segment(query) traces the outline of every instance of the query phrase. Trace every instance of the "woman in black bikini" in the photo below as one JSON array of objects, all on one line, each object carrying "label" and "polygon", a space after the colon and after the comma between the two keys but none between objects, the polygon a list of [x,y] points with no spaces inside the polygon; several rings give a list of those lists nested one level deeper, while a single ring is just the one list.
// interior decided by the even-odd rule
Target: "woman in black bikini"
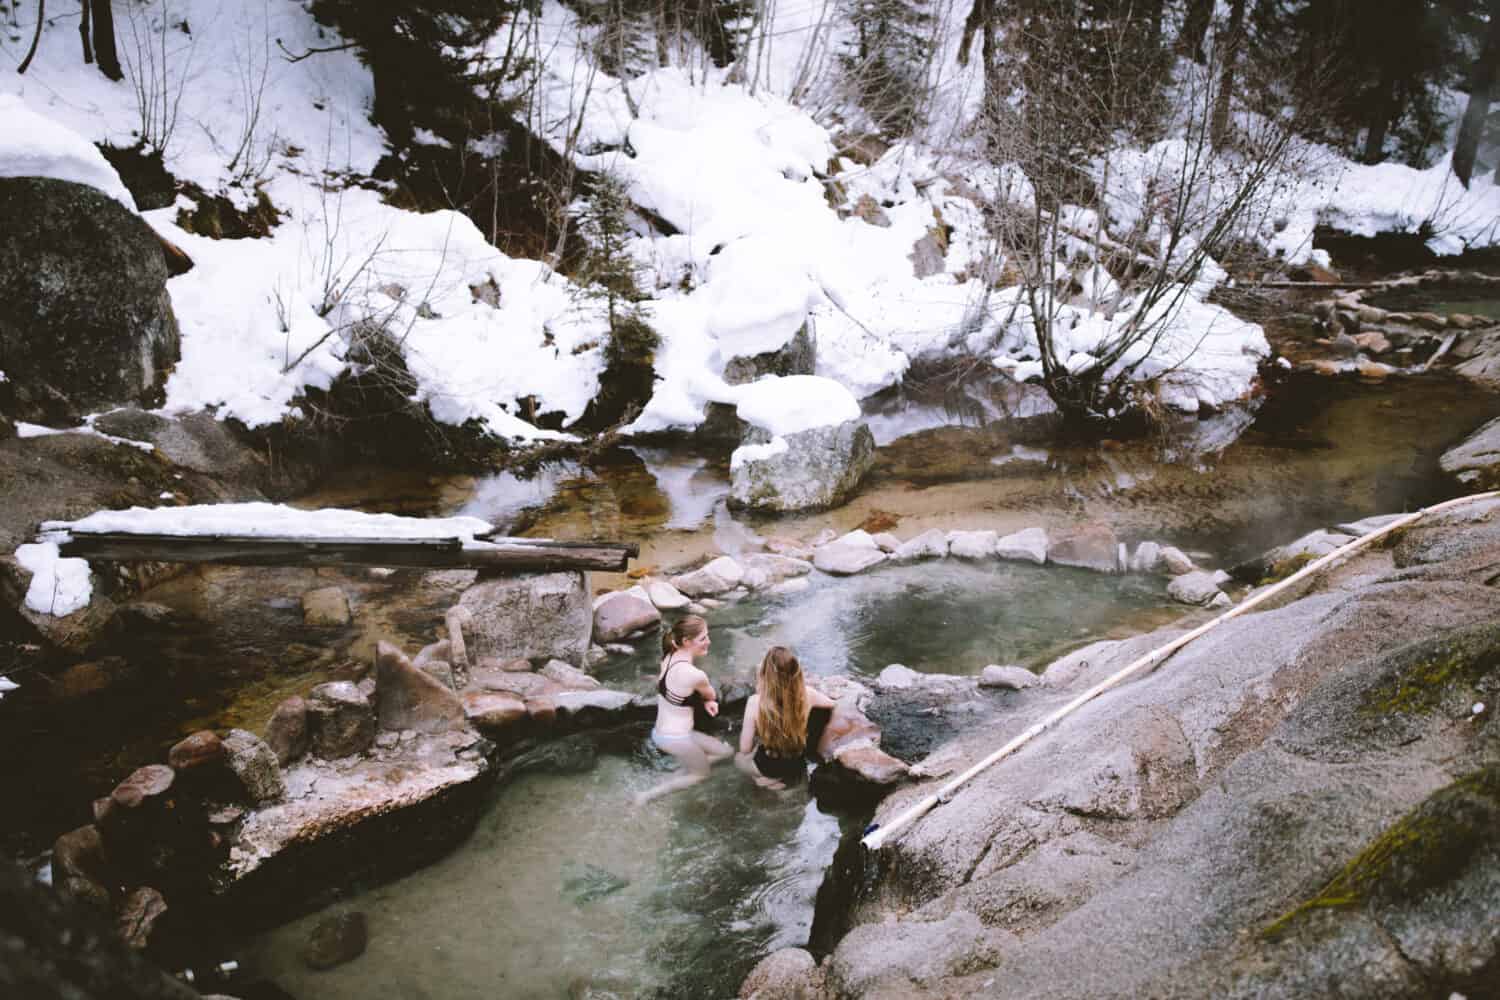
[{"label": "woman in black bikini", "polygon": [[806,757],[816,753],[820,739],[831,718],[835,702],[807,684],[797,657],[787,647],[777,646],[768,651],[758,672],[756,693],[748,700],[735,764],[763,787],[780,789],[806,775]]},{"label": "woman in black bikini", "polygon": [[717,695],[706,674],[692,662],[707,653],[710,645],[707,623],[699,616],[688,614],[662,635],[663,656],[657,682],[657,719],[651,735],[654,744],[683,764],[682,773],[636,796],[637,805],[700,782],[707,777],[712,764],[731,755],[732,749],[720,740],[694,730],[694,707],[700,704],[711,717],[718,714]]}]

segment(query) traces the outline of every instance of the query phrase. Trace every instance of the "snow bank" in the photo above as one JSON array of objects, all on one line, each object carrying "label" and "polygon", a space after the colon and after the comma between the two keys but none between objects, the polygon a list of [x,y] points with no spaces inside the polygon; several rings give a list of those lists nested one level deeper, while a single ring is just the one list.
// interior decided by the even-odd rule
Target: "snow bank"
[{"label": "snow bank", "polygon": [[91,186],[117,201],[133,213],[137,205],[115,170],[94,145],[76,133],[34,110],[19,95],[0,92],[0,177],[47,177]]},{"label": "snow bank", "polygon": [[60,617],[69,615],[87,606],[92,596],[92,586],[88,563],[82,559],[60,557],[57,541],[45,541],[20,545],[14,552],[20,566],[33,574],[24,601],[24,606],[37,613]]},{"label": "snow bank", "polygon": [[249,502],[158,508],[133,507],[122,511],[99,511],[73,522],[44,522],[43,531],[150,534],[180,536],[225,535],[256,537],[448,539],[473,540],[475,535],[493,530],[490,523],[475,517],[416,518],[333,508],[306,510],[265,502]]},{"label": "snow bank", "polygon": [[1321,223],[1358,236],[1374,236],[1383,233],[1427,234],[1426,246],[1436,255],[1452,255],[1500,243],[1500,189],[1491,172],[1473,179],[1466,190],[1452,173],[1450,156],[1446,156],[1425,171],[1394,163],[1367,165],[1342,161],[1324,177],[1309,177],[1291,197],[1284,228],[1270,243],[1271,248],[1297,263],[1308,259],[1314,227]]}]

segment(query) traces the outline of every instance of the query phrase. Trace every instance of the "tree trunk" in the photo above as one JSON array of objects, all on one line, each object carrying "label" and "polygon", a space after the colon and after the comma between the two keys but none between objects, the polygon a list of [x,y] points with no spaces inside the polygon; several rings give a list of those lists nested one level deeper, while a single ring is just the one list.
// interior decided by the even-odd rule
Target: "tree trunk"
[{"label": "tree trunk", "polygon": [[1383,149],[1393,112],[1395,82],[1389,73],[1383,73],[1378,90],[1372,102],[1372,110],[1367,126],[1366,143],[1361,157],[1362,163],[1373,164],[1380,163],[1384,156]]},{"label": "tree trunk", "polygon": [[1201,65],[1205,60],[1204,43],[1211,21],[1214,4],[1213,0],[1189,0],[1185,21],[1179,40],[1179,48],[1185,54]]},{"label": "tree trunk", "polygon": [[83,59],[84,64],[92,64],[94,60],[90,37],[91,18],[89,0],[81,0],[80,7],[80,24],[79,29]]},{"label": "tree trunk", "polygon": [[111,0],[84,0],[91,10],[93,25],[92,29],[93,45],[100,71],[108,78],[115,81],[123,80],[124,75],[117,55]]},{"label": "tree trunk", "polygon": [[35,30],[29,49],[17,69],[17,74],[24,74],[32,60],[38,47],[44,24],[45,0],[38,0],[37,19]]},{"label": "tree trunk", "polygon": [[1458,134],[1452,161],[1453,172],[1465,187],[1469,185],[1479,144],[1484,131],[1497,72],[1497,64],[1500,60],[1500,0],[1490,0],[1490,22],[1484,45],[1473,72],[1467,106]]},{"label": "tree trunk", "polygon": [[[1229,21],[1221,53],[1216,56],[1221,60],[1218,86],[1210,126],[1210,142],[1216,148],[1221,146],[1228,130],[1231,96],[1233,90],[1236,65],[1243,38],[1246,0],[1232,0]],[[1221,48],[1216,42],[1216,52]]]}]

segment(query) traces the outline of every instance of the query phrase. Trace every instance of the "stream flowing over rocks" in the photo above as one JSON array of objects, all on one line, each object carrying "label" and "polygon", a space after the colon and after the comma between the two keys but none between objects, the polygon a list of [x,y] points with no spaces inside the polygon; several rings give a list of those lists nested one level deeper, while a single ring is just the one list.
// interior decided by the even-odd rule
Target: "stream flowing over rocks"
[{"label": "stream flowing over rocks", "polygon": [[[820,964],[795,951],[772,954],[745,983],[742,997],[1121,997],[1492,996],[1500,969],[1500,752],[1491,707],[1500,693],[1500,500],[1474,502],[1400,530],[1388,546],[1361,553],[1274,608],[1225,622],[1147,673],[1090,703],[1011,758],[982,773],[876,853],[846,839],[820,897],[812,948],[832,950]],[[897,791],[879,806],[875,820],[885,824],[935,788],[938,777],[970,763],[1094,683],[1183,632],[1175,627],[1126,640],[1094,643],[1047,669],[1043,686],[1019,693],[1015,711],[966,734],[913,770],[934,778]]]}]

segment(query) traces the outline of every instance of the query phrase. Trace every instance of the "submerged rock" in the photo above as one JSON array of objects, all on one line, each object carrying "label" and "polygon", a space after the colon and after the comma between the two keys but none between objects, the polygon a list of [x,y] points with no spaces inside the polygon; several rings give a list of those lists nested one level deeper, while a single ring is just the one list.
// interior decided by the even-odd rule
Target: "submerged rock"
[{"label": "submerged rock", "polygon": [[304,623],[311,626],[324,626],[335,627],[348,625],[351,619],[348,599],[341,587],[332,586],[309,591],[303,594],[301,600],[303,611]]},{"label": "submerged rock", "polygon": [[350,911],[323,918],[313,928],[299,954],[304,964],[313,970],[326,970],[349,962],[363,954],[367,947],[368,935],[367,918],[362,911]]},{"label": "submerged rock", "polygon": [[630,885],[630,880],[615,874],[597,865],[587,862],[569,861],[564,864],[562,888],[565,895],[576,905],[582,906],[615,893]]}]

